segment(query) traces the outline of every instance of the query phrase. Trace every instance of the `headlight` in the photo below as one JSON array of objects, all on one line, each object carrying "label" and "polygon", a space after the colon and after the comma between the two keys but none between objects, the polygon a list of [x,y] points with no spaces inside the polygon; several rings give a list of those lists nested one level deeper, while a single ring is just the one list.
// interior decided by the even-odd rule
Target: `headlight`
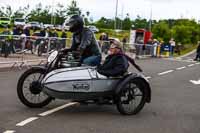
[{"label": "headlight", "polygon": [[48,63],[52,62],[57,56],[58,55],[58,51],[56,51],[52,52],[49,56],[47,62],[48,60]]}]

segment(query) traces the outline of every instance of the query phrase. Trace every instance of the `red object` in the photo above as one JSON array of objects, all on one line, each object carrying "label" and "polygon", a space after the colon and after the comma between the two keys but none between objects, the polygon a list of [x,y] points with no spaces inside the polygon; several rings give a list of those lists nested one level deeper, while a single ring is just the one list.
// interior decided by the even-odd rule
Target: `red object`
[{"label": "red object", "polygon": [[150,39],[152,38],[152,33],[150,31],[146,31],[145,33],[144,40],[144,44],[146,44],[149,40]]},{"label": "red object", "polygon": [[144,29],[140,29],[136,30],[136,38],[139,36],[143,37],[143,41],[145,45],[147,43],[150,38],[151,40],[152,34],[152,32],[148,31],[147,31]]}]

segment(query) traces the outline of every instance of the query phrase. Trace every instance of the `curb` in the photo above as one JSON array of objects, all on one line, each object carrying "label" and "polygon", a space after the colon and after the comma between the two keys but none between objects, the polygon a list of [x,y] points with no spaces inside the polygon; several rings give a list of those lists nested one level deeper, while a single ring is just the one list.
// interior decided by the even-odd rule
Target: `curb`
[{"label": "curb", "polygon": [[175,58],[183,58],[196,52],[196,49],[194,49],[194,50],[188,53],[187,53],[184,55],[177,57]]}]

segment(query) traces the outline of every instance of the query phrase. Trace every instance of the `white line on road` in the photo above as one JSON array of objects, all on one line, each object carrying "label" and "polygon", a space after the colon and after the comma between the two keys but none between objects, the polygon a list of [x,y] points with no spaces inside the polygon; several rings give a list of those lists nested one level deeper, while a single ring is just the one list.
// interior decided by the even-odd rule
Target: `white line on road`
[{"label": "white line on road", "polygon": [[169,70],[164,72],[158,73],[158,75],[162,75],[173,72],[175,70]]},{"label": "white line on road", "polygon": [[6,131],[2,132],[4,133],[14,133],[16,131],[12,130],[8,130]]},{"label": "white line on road", "polygon": [[39,114],[39,116],[46,116],[60,110],[73,105],[78,104],[77,102],[70,102],[72,103],[68,103],[58,107],[45,112]]},{"label": "white line on road", "polygon": [[200,63],[200,62],[198,62],[194,64],[199,65]]},{"label": "white line on road", "polygon": [[191,67],[195,65],[196,64],[192,64],[188,65],[188,67]]},{"label": "white line on road", "polygon": [[200,78],[199,80],[195,81],[197,80],[190,80],[190,82],[196,85],[200,85]]},{"label": "white line on road", "polygon": [[151,79],[153,77],[148,76],[144,78],[148,79]]},{"label": "white line on road", "polygon": [[23,126],[39,118],[37,117],[31,117],[15,125],[18,126]]},{"label": "white line on road", "polygon": [[181,70],[187,67],[184,66],[182,67],[176,68],[176,70]]}]

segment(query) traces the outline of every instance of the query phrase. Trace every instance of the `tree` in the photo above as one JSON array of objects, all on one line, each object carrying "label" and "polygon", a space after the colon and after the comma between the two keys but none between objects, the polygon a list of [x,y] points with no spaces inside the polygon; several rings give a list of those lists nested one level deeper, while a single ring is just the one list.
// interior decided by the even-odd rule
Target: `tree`
[{"label": "tree", "polygon": [[64,22],[65,18],[67,15],[67,8],[65,8],[62,4],[58,3],[56,8],[56,12],[54,18],[55,16],[56,24],[62,24]]},{"label": "tree", "polygon": [[123,30],[129,30],[131,28],[132,24],[131,20],[128,13],[127,12],[126,17],[123,21]]},{"label": "tree", "polygon": [[96,23],[95,21],[95,25],[100,28],[112,29],[114,24],[114,20],[112,19],[106,19],[105,17],[101,17]]},{"label": "tree", "polygon": [[23,11],[24,10],[20,7],[19,9],[14,12],[13,17],[14,18],[23,18],[25,14]]},{"label": "tree", "polygon": [[68,6],[67,11],[68,9],[67,14],[68,16],[78,14],[76,15],[81,15],[81,11],[80,8],[77,7],[77,2],[74,0],[72,0],[71,4]]},{"label": "tree", "polygon": [[86,13],[87,18],[88,16],[89,18],[90,13],[88,10]]},{"label": "tree", "polygon": [[152,30],[153,32],[153,38],[154,38],[161,40],[165,40],[163,41],[168,42],[171,37],[170,34],[169,26],[167,22],[163,21],[160,21],[160,22],[154,25]]},{"label": "tree", "polygon": [[50,23],[51,21],[51,14],[49,13],[51,8],[50,6],[46,6],[43,10],[41,3],[40,2],[37,6],[36,4],[36,8],[32,10],[30,14],[27,16],[29,16],[29,20],[32,21],[38,21],[44,23]]},{"label": "tree", "polygon": [[133,22],[134,28],[137,29],[142,28],[143,29],[147,29],[148,25],[148,23],[146,19],[142,19],[138,14],[137,17]]}]

